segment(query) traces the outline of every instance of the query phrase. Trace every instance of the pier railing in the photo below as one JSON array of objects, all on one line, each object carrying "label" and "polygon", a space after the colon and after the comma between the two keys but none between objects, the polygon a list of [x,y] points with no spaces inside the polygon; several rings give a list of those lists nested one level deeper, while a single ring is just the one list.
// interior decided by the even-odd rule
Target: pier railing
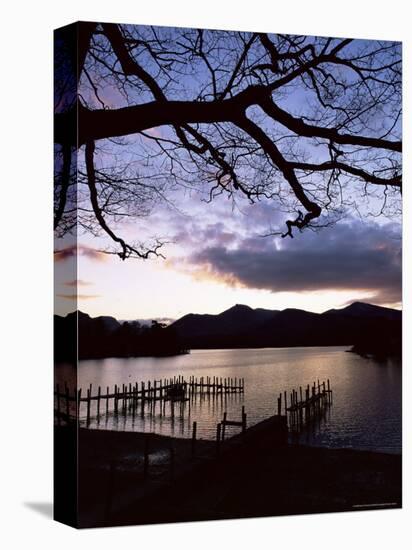
[{"label": "pier railing", "polygon": [[[189,401],[195,396],[215,396],[239,393],[244,393],[245,385],[244,378],[200,377],[190,376],[188,380],[181,376],[175,376],[171,378],[145,382],[115,385],[113,389],[98,386],[95,394],[91,383],[87,389],[85,396],[82,388],[70,390],[66,384],[62,389],[58,383],[54,392],[55,400],[55,416],[57,423],[78,421],[84,413],[84,406],[86,410],[86,422],[88,426],[92,417],[98,418],[102,414],[108,414],[110,409],[115,414],[129,412],[144,415],[148,408],[151,413],[157,402],[159,403],[160,413],[165,412],[166,402],[170,402],[170,414],[174,416],[176,406],[182,408],[182,403]],[[93,402],[95,406],[92,415],[92,406]]]},{"label": "pier railing", "polygon": [[[322,383],[318,380],[311,387],[309,384],[303,389],[301,385],[298,391],[294,389],[290,392],[288,401],[287,391],[283,393],[285,415],[288,417],[288,426],[291,431],[298,432],[311,423],[319,420],[324,417],[332,402],[333,393],[330,384],[329,378],[326,383],[324,380]],[[278,414],[281,414],[282,406],[282,394],[280,394],[277,401],[278,410]]]},{"label": "pier railing", "polygon": [[[333,393],[329,382],[318,382],[289,392],[282,392],[274,401],[273,415],[251,426],[247,426],[247,414],[243,405],[238,418],[234,417],[228,418],[228,413],[224,410],[222,420],[217,423],[215,441],[203,441],[198,438],[198,421],[192,421],[191,437],[184,440],[169,438],[158,441],[153,433],[144,434],[140,451],[131,462],[130,457],[112,458],[106,467],[108,478],[107,499],[105,509],[105,515],[107,522],[112,512],[114,493],[114,479],[131,473],[139,483],[135,486],[144,493],[156,488],[163,483],[170,483],[183,478],[194,469],[221,459],[228,461],[236,460],[238,453],[245,449],[252,453],[256,449],[264,450],[268,444],[281,448],[288,443],[290,433],[301,431],[312,422],[322,417],[331,405]],[[70,393],[67,387],[61,392],[57,386],[55,395],[56,401],[60,401],[60,412],[64,418],[72,418],[71,407],[78,411],[80,402],[86,404],[87,418],[90,418],[90,402],[97,401],[97,411],[102,400],[107,408],[109,400],[113,401],[114,409],[118,411],[125,407],[136,411],[136,403],[148,402],[154,406],[160,399],[162,404],[169,400],[173,411],[175,400],[181,403],[197,395],[214,395],[245,391],[244,379],[190,378],[186,381],[181,377],[175,377],[167,380],[117,387],[112,393],[107,389],[104,395],[99,386],[96,394],[92,394],[92,387],[88,388],[86,397],[82,397],[80,391]],[[228,433],[228,429],[233,427],[238,429]],[[164,458],[159,462],[159,450]]]},{"label": "pier railing", "polygon": [[[66,383],[63,390],[57,383],[55,393],[55,416],[57,424],[73,422],[85,417],[87,427],[92,417],[97,419],[102,415],[110,412],[145,416],[145,412],[153,413],[157,406],[160,410],[160,415],[166,415],[166,403],[169,403],[171,417],[184,412],[184,403],[192,400],[196,397],[215,396],[239,393],[243,394],[245,390],[245,382],[243,378],[196,377],[190,376],[187,381],[183,376],[175,376],[171,378],[146,382],[115,385],[111,391],[108,385],[104,391],[99,385],[95,394],[91,383],[86,391],[86,395],[82,394],[82,389],[70,391]],[[280,393],[277,399],[277,416],[285,415],[289,430],[293,432],[298,432],[311,423],[322,418],[332,403],[333,394],[329,380],[322,382],[318,381],[304,388],[300,386],[298,390]],[[229,420],[225,411],[222,421],[218,423],[216,430],[216,441],[224,441],[227,426],[239,426],[244,432],[246,428],[246,414],[242,406],[241,420]]]}]

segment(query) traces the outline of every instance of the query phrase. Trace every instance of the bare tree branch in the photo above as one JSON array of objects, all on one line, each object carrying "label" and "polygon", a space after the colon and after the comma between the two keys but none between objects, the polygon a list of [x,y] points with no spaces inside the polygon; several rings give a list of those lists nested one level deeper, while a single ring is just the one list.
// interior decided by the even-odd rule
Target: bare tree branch
[{"label": "bare tree branch", "polygon": [[[283,235],[293,236],[293,230],[307,227],[322,226],[329,222],[324,217],[334,210],[338,219],[343,207],[359,210],[358,201],[381,198],[382,206],[379,212],[391,211],[401,189],[401,51],[398,43],[315,37],[162,28],[90,23],[80,24],[78,57],[76,64],[79,87],[77,97],[55,111],[55,141],[62,152],[61,173],[57,175],[55,227],[65,228],[64,217],[68,210],[67,194],[70,187],[70,151],[85,150],[85,169],[79,168],[80,223],[87,231],[103,230],[120,248],[119,256],[145,258],[158,252],[156,247],[146,251],[125,242],[112,228],[124,217],[148,215],[155,200],[168,201],[166,189],[172,186],[207,186],[210,200],[221,193],[245,195],[250,201],[269,200],[294,216],[286,222],[287,230]],[[137,161],[125,160],[121,150],[131,149]],[[68,88],[62,73],[62,91]],[[96,157],[105,165],[95,168]],[[57,105],[64,105],[59,95]]]}]

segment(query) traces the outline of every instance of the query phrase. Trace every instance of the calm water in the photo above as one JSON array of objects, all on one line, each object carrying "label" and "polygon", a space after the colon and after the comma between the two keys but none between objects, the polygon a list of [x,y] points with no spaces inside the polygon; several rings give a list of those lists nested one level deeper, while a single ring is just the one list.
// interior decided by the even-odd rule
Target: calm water
[{"label": "calm water", "polygon": [[[240,420],[241,409],[244,404],[249,426],[275,413],[276,399],[279,393],[310,384],[314,381],[330,379],[333,392],[333,405],[326,419],[316,428],[309,430],[301,436],[303,442],[316,445],[376,450],[395,453],[401,452],[401,364],[391,361],[381,363],[346,352],[344,347],[315,347],[308,348],[220,350],[196,350],[187,355],[164,358],[140,358],[93,360],[81,361],[79,372],[79,383],[84,392],[91,382],[95,390],[100,384],[104,388],[118,384],[157,380],[180,374],[188,379],[190,375],[196,376],[241,377],[245,378],[245,394],[206,398],[186,406],[182,417],[178,414],[172,419],[168,407],[165,415],[160,415],[159,406],[152,415],[147,411],[143,419],[138,413],[133,419],[132,414],[115,416],[110,413],[92,421],[91,427],[132,431],[153,431],[160,434],[189,437],[193,420],[197,421],[199,438],[214,439],[216,430],[216,424],[222,419],[223,411],[227,411],[229,419]],[[101,410],[106,410],[103,402]]]}]

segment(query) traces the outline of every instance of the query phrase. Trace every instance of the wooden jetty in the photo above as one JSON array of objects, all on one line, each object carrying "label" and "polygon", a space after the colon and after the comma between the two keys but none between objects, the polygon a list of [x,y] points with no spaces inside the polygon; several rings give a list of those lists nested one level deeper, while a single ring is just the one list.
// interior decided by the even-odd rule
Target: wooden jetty
[{"label": "wooden jetty", "polygon": [[241,417],[241,421],[228,420],[226,411],[224,412],[222,421],[217,425],[221,428],[217,427],[217,440],[221,437],[221,441],[224,441],[226,433],[226,427],[229,426],[240,427],[243,434],[246,430],[246,424],[247,416],[245,412],[245,408],[246,407],[242,406]]},{"label": "wooden jetty", "polygon": [[[229,467],[246,454],[264,454],[271,449],[279,450],[287,446],[290,440],[289,435],[305,428],[310,422],[321,417],[332,403],[332,392],[329,379],[326,383],[314,382],[312,386],[301,387],[288,393],[282,392],[274,403],[274,414],[251,426],[247,426],[247,414],[243,405],[238,419],[228,418],[227,411],[224,411],[222,420],[216,424],[216,437],[214,441],[198,440],[198,421],[192,421],[191,438],[179,439],[157,436],[153,433],[137,434],[140,439],[140,449],[132,461],[127,458],[111,459],[107,469],[107,500],[103,497],[105,524],[109,524],[110,515],[116,512],[115,508],[127,506],[136,499],[138,494],[143,498],[175,483],[183,483],[192,478],[197,479],[206,475],[209,470],[212,476],[217,462],[220,466],[225,462]],[[116,475],[124,476],[136,475],[137,484],[131,486],[129,493],[116,496],[118,502],[113,506],[114,493],[113,480]],[[212,388],[207,380],[200,381],[190,378],[185,389],[188,393],[189,383],[193,389],[203,388],[203,391],[222,391],[226,384],[218,382],[218,387]],[[67,393],[66,389],[56,395],[56,401],[60,400],[62,414],[66,414],[66,399]],[[157,399],[156,394],[159,390],[159,384],[153,393],[154,383],[145,386],[146,395],[142,397]],[[185,384],[184,380],[178,378],[162,384],[163,390],[174,384]],[[129,399],[130,390],[124,391],[117,391],[116,395],[120,401]],[[159,455],[159,448],[163,451],[164,458],[161,465],[153,457]],[[86,405],[95,397],[88,387]],[[236,386],[239,392],[244,390],[244,384],[242,379]],[[233,392],[236,385],[230,383],[225,386]],[[80,433],[86,434],[94,432],[83,428]],[[112,394],[107,392],[109,399],[113,399]],[[73,408],[78,404],[69,403]],[[231,427],[239,430],[226,430]],[[102,397],[102,391],[96,394]],[[98,468],[99,473],[105,468]]]},{"label": "wooden jetty", "polygon": [[204,397],[220,396],[237,393],[244,393],[245,386],[244,378],[195,377],[191,375],[187,381],[183,376],[174,376],[173,378],[137,383],[115,385],[114,389],[98,387],[95,394],[91,383],[86,391],[86,395],[82,394],[82,388],[70,391],[66,384],[63,390],[57,383],[55,391],[55,415],[57,424],[79,420],[84,413],[84,405],[86,409],[86,421],[88,426],[92,417],[99,418],[102,413],[107,414],[111,411],[116,414],[131,412],[133,415],[138,414],[144,415],[148,407],[152,413],[159,402],[160,414],[165,414],[166,402],[169,402],[171,416],[175,415],[175,402],[182,408],[183,402],[192,400],[197,396]]},{"label": "wooden jetty", "polygon": [[106,503],[105,523],[109,524],[114,495],[111,481],[113,476],[112,470],[113,465],[119,475],[124,474],[130,468],[129,472],[134,472],[139,482],[131,487],[129,497],[131,501],[127,502],[128,495],[116,495],[117,500],[116,507],[127,506],[140,494],[143,499],[165,487],[175,486],[179,490],[180,485],[195,476],[204,476],[209,469],[219,468],[223,461],[228,464],[233,463],[249,449],[252,453],[266,452],[267,445],[282,448],[288,444],[288,431],[286,415],[274,415],[250,427],[246,428],[246,413],[242,407],[241,421],[223,419],[217,425],[217,433],[221,434],[222,426],[236,426],[242,429],[238,432],[233,434],[229,437],[217,437],[215,443],[216,452],[212,446],[202,447],[196,452],[196,433],[197,423],[193,421],[192,438],[187,440],[188,444],[183,451],[181,441],[176,448],[173,438],[165,438],[163,470],[159,471],[159,463],[152,460],[152,456],[157,453],[156,442],[150,443],[152,434],[144,434],[143,456],[132,464],[126,465],[120,461],[111,463],[108,475]]},{"label": "wooden jetty", "polygon": [[[251,440],[251,433],[255,437],[262,430],[267,430],[269,425],[274,442],[281,445],[287,444],[289,432],[295,433],[301,431],[311,423],[322,418],[332,403],[333,394],[329,379],[325,382],[314,382],[312,386],[307,385],[304,392],[301,386],[299,392],[293,389],[290,393],[290,399],[288,404],[287,392],[281,393],[277,399],[277,409],[275,415],[258,423],[247,429],[247,418],[244,405],[242,408],[240,421],[229,420],[225,411],[222,420],[216,425],[216,455],[220,454],[226,439],[226,426],[233,426],[240,427],[242,431],[226,441],[242,439],[243,440]],[[282,399],[285,403],[282,409]]]},{"label": "wooden jetty", "polygon": [[[324,380],[321,384],[318,379],[312,386],[308,384],[305,389],[300,386],[298,391],[294,389],[289,393],[289,404],[287,397],[287,392],[283,393],[285,414],[288,418],[288,424],[290,429],[295,432],[299,432],[307,425],[322,418],[332,403],[332,397],[333,393],[330,384],[329,378],[325,384]],[[278,409],[278,415],[282,409],[282,394],[280,394],[277,401]]]},{"label": "wooden jetty", "polygon": [[[58,425],[77,421],[81,418],[85,420],[88,428],[92,418],[98,421],[101,414],[128,414],[144,416],[146,412],[163,416],[169,414],[172,419],[177,415],[183,418],[186,402],[189,406],[196,397],[213,399],[224,395],[245,392],[244,378],[191,377],[187,380],[182,376],[176,376],[172,378],[138,383],[117,385],[110,391],[108,386],[104,392],[100,385],[94,394],[92,384],[86,389],[86,396],[82,395],[82,389],[70,391],[66,384],[63,390],[57,384],[55,394],[55,416]],[[287,433],[297,433],[324,416],[332,403],[332,391],[329,380],[321,382],[319,380],[311,385],[279,394],[273,422],[278,426],[279,437],[284,439],[285,429]],[[225,410],[222,420],[216,425],[216,453],[220,454],[222,446],[228,438],[227,428],[234,427],[241,428],[237,435],[245,434],[247,430],[247,415],[243,405],[240,420],[229,419]],[[191,455],[195,458],[198,426],[195,420],[192,425],[191,444]],[[145,463],[147,463],[149,451],[145,450]]]}]

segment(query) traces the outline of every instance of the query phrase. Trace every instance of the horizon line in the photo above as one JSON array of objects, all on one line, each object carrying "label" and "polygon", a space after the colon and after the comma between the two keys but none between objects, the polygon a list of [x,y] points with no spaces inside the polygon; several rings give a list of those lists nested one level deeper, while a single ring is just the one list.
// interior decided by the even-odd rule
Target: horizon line
[{"label": "horizon line", "polygon": [[155,321],[169,320],[171,324],[188,315],[204,315],[217,316],[238,306],[242,307],[246,307],[254,311],[259,310],[264,310],[276,312],[283,312],[289,310],[297,310],[318,315],[321,315],[331,311],[336,311],[343,310],[357,303],[402,312],[402,304],[398,307],[391,307],[364,301],[356,300],[352,302],[348,303],[341,307],[330,308],[319,313],[311,310],[289,307],[282,309],[271,309],[260,307],[254,308],[246,304],[241,304],[237,303],[230,307],[218,313],[195,313],[192,311],[186,313],[177,318],[173,318],[168,316],[138,317],[127,319],[118,319],[116,316],[108,314],[104,314],[93,317],[88,313],[80,309],[77,309],[70,312],[63,316],[56,314],[53,314],[64,318],[73,313],[82,313],[87,315],[93,319],[101,317],[111,317],[120,322],[146,321],[157,320]]}]

